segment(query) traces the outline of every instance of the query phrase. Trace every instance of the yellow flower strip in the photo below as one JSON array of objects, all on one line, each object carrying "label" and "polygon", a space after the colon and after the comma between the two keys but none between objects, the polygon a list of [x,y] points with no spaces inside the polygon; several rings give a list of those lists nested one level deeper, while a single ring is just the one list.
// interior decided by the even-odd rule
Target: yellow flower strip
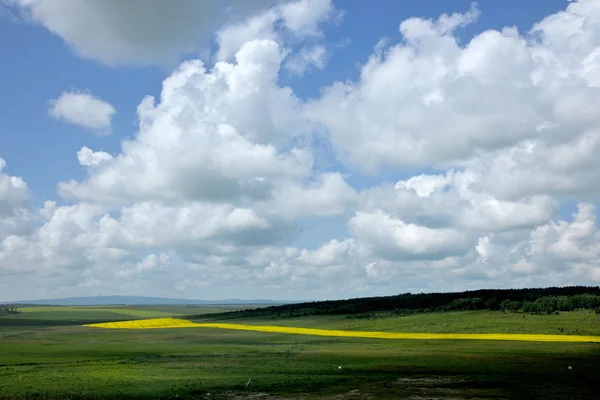
[{"label": "yellow flower strip", "polygon": [[127,321],[89,324],[83,326],[102,328],[119,329],[137,329],[178,328],[195,327],[198,325],[190,321],[181,319],[171,318],[155,318],[151,319],[144,319]]},{"label": "yellow flower strip", "polygon": [[331,330],[308,328],[233,324],[219,323],[195,323],[187,320],[171,318],[158,318],[141,320],[93,324],[85,325],[91,327],[121,329],[142,329],[181,328],[196,327],[252,331],[323,336],[369,338],[386,339],[414,339],[429,340],[452,339],[491,340],[516,341],[557,342],[591,342],[600,343],[600,336],[555,335],[541,334],[458,334],[382,332]]}]

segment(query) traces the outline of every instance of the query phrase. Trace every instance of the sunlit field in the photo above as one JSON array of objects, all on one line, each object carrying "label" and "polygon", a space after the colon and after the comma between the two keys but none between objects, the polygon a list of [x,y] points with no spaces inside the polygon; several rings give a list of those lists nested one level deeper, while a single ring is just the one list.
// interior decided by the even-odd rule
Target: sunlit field
[{"label": "sunlit field", "polygon": [[319,336],[372,338],[379,339],[410,339],[433,340],[490,340],[513,341],[558,342],[577,342],[600,343],[600,336],[562,335],[534,334],[478,333],[465,334],[457,333],[435,333],[425,332],[421,333],[360,331],[332,330],[296,327],[234,324],[220,323],[195,323],[184,319],[168,318],[157,318],[130,321],[89,324],[85,326],[96,328],[119,329],[157,329],[180,328],[209,328],[277,333],[297,334]]},{"label": "sunlit field", "polygon": [[184,328],[189,327],[196,328],[201,325],[184,319],[172,318],[156,318],[152,319],[146,319],[127,321],[90,324],[84,325],[93,328],[122,329],[157,329],[180,328]]},{"label": "sunlit field", "polygon": [[0,316],[0,325],[31,326],[46,326],[50,320],[53,325],[79,325],[87,323],[94,323],[100,321],[125,321],[135,319],[167,317],[203,314],[232,311],[257,306],[247,305],[219,305],[197,306],[159,306],[41,306],[19,307],[21,314]]},{"label": "sunlit field", "polygon": [[[422,314],[403,317],[351,318],[347,316],[252,320],[211,321],[210,315],[191,321],[181,316],[121,322],[103,318],[108,307],[103,307],[95,323],[128,324],[131,329],[112,329],[84,326],[93,316],[77,310],[46,310],[45,318],[55,312],[59,318],[45,320],[45,325],[27,325],[28,317],[39,312],[34,310],[11,318],[0,317],[0,399],[97,399],[101,398],[238,399],[253,396],[266,399],[295,398],[370,398],[539,399],[593,399],[600,389],[600,372],[597,366],[600,349],[599,343],[510,341],[502,340],[463,340],[426,338],[394,340],[375,337],[320,336],[313,333],[299,334],[302,329],[351,331],[365,335],[372,331],[391,335],[395,332],[456,334],[465,333],[558,334],[600,336],[600,320],[591,312],[574,312],[540,316],[486,312],[455,312]],[[65,312],[80,313],[79,325],[64,325],[61,314]],[[144,329],[142,325],[163,324],[161,329]],[[174,324],[194,327],[182,329],[164,328]],[[280,331],[283,326],[291,331]]]}]

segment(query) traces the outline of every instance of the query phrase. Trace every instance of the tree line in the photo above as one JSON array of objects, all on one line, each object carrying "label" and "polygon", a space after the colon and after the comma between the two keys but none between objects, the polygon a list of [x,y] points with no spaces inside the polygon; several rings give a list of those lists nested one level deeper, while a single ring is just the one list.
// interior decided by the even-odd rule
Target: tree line
[{"label": "tree line", "polygon": [[19,314],[21,313],[18,309],[11,306],[5,305],[0,305],[0,315],[8,315]]},{"label": "tree line", "polygon": [[570,311],[578,309],[596,309],[600,307],[600,287],[574,286],[570,287],[559,287],[520,289],[491,289],[446,293],[405,293],[392,296],[361,298],[343,300],[311,302],[273,306],[257,309],[250,309],[195,317],[196,319],[211,318],[242,318],[251,317],[276,318],[297,317],[311,315],[355,315],[386,311],[396,314],[410,314],[415,313],[472,310],[492,310],[510,312],[521,312],[539,314],[547,314],[559,311]]},{"label": "tree line", "polygon": [[450,303],[439,308],[437,311],[476,310],[499,310],[507,312],[523,312],[533,314],[550,314],[562,311],[572,311],[580,309],[585,310],[597,310],[600,314],[600,295],[585,293],[586,294],[551,296],[545,296],[539,297],[534,300],[530,299],[521,301],[517,300],[505,299],[501,301],[497,298],[492,298],[485,300],[481,298],[463,298],[451,301]]}]

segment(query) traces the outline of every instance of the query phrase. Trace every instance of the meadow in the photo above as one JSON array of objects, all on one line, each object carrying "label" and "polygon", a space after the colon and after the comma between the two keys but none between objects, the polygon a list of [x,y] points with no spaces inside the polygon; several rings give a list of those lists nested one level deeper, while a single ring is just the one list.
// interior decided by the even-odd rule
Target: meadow
[{"label": "meadow", "polygon": [[39,326],[80,325],[88,323],[112,321],[123,321],[135,319],[208,314],[209,313],[222,313],[259,306],[237,305],[177,306],[134,306],[117,305],[113,306],[31,306],[19,307],[20,314],[0,316],[0,328],[10,326],[20,327],[25,326]]},{"label": "meadow", "polygon": [[[316,336],[200,328],[174,329],[104,329],[80,326],[95,318],[100,322],[146,317],[151,312],[186,315],[185,308],[117,307],[55,308],[41,307],[45,310],[30,310],[16,316],[0,317],[0,399],[72,399],[137,398],[172,399],[311,398],[512,399],[592,399],[600,389],[600,370],[597,366],[600,349],[599,343],[550,343],[467,340],[395,340]],[[269,325],[338,329],[459,333],[463,332],[558,333],[600,335],[600,319],[589,310],[555,315],[523,315],[484,311],[418,314],[409,316],[321,316],[268,320]],[[223,311],[210,306],[201,311],[193,310],[194,315]],[[259,319],[237,320],[233,323],[266,324]],[[209,314],[205,314],[200,322],[211,322]]]},{"label": "meadow", "polygon": [[[287,318],[252,318],[232,319],[231,322],[243,324],[293,326],[312,328],[351,330],[449,333],[503,333],[526,334],[559,334],[600,336],[600,316],[590,311],[581,311],[567,312],[551,315],[535,315],[520,313],[513,313],[482,311],[458,311],[454,312],[427,313],[407,315],[396,315],[384,312],[364,315],[318,316]],[[197,322],[212,321],[211,315],[194,317]]]}]

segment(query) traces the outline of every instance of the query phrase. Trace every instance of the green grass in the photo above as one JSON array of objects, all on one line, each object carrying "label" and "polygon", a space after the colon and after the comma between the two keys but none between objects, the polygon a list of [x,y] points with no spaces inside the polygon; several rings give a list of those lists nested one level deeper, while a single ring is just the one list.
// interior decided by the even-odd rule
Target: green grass
[{"label": "green grass", "polygon": [[[528,314],[481,311],[463,311],[457,312],[412,314],[403,316],[386,313],[375,314],[369,317],[343,316],[318,316],[278,319],[269,318],[251,319],[233,319],[229,321],[220,318],[214,322],[228,322],[244,324],[293,326],[327,329],[410,332],[453,333],[523,333],[581,335],[600,336],[600,317],[592,311],[578,311],[561,313],[557,315],[532,315]],[[211,315],[206,315],[201,321],[211,321]]]},{"label": "green grass", "polygon": [[200,314],[219,313],[243,309],[249,307],[245,305],[221,305],[199,306],[146,306],[142,305],[140,306],[62,306],[24,307],[17,309],[25,314],[54,312],[75,312],[92,313],[105,311],[140,318],[152,318]]},{"label": "green grass", "polygon": [[52,315],[71,313],[79,313],[94,314],[103,312],[124,315],[133,318],[149,318],[168,317],[182,314],[179,312],[173,312],[143,309],[139,309],[119,307],[91,307],[59,306],[56,307],[32,307],[19,309],[23,314],[24,317],[29,317],[36,318],[41,314],[52,319]]},{"label": "green grass", "polygon": [[[64,326],[61,319],[51,320],[47,314],[44,326],[0,325],[0,399],[56,399],[157,398],[165,399],[230,398],[233,394],[244,395],[266,393],[283,396],[326,397],[352,398],[349,392],[356,389],[374,399],[398,398],[515,399],[593,399],[600,391],[599,345],[586,343],[543,343],[464,341],[427,341],[338,338],[196,328],[156,330],[108,330],[77,326]],[[543,316],[531,321],[518,315],[500,315],[496,313],[468,312],[464,313],[427,314],[396,318],[350,319],[339,317],[269,320],[268,324],[350,329],[432,331],[462,331],[466,329],[515,330],[537,330],[545,334],[555,324],[581,323],[584,330],[597,333],[600,321],[583,313]],[[73,312],[84,315],[79,311],[60,310],[55,313]],[[243,320],[244,324],[267,322]],[[25,325],[28,318],[17,319]]]},{"label": "green grass", "polygon": [[153,318],[219,313],[247,308],[247,305],[212,305],[208,306],[64,306],[22,307],[18,309],[22,314],[0,316],[0,331],[10,326],[19,326],[78,325],[97,322],[103,322],[120,321],[136,319]]},{"label": "green grass", "polygon": [[63,315],[67,315],[71,318],[78,313],[86,314],[93,318],[101,315],[98,313],[107,313],[123,315],[131,319],[136,318],[150,318],[171,317],[179,315],[185,315],[179,311],[181,310],[165,311],[119,307],[88,307],[59,306],[55,307],[27,307],[19,309],[22,313],[23,318],[33,318],[38,319],[40,317],[52,319],[56,316]]},{"label": "green grass", "polygon": [[[232,304],[221,305],[215,304],[217,305],[146,305],[124,306],[110,306],[110,310],[122,310],[123,312],[134,311],[148,311],[166,313],[160,316],[191,315],[208,314],[228,312],[232,311],[265,307],[265,305],[258,305],[244,304],[238,305]],[[107,308],[107,306],[88,306],[79,308],[95,309],[96,308]]]}]

